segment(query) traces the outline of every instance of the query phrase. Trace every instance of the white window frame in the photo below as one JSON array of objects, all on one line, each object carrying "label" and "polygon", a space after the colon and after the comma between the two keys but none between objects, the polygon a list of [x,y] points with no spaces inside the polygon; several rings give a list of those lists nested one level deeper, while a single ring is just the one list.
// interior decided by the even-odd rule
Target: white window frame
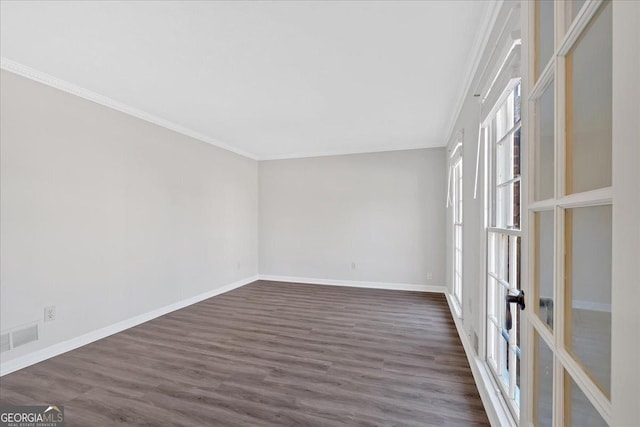
[{"label": "white window frame", "polygon": [[453,263],[452,276],[453,290],[452,288],[454,306],[459,317],[462,317],[463,295],[463,172],[462,149],[462,143],[458,142],[452,151],[450,159],[451,175],[451,194],[452,216]]},{"label": "white window frame", "polygon": [[[521,82],[521,78],[515,78],[510,81],[488,116],[482,125],[485,136],[485,159],[487,159],[485,172],[486,234],[486,262],[485,289],[486,301],[485,360],[496,384],[513,417],[518,421],[520,414],[521,398],[520,387],[516,383],[516,358],[520,358],[520,349],[517,345],[517,336],[522,337],[522,332],[518,321],[523,322],[515,314],[517,307],[511,306],[513,325],[511,330],[519,333],[506,333],[501,326],[504,319],[505,305],[503,298],[498,300],[495,292],[491,292],[489,285],[490,281],[503,288],[505,293],[515,293],[522,283],[509,283],[503,276],[512,277],[516,274],[515,264],[522,266],[522,253],[518,254],[511,245],[507,255],[509,267],[501,265],[504,274],[496,274],[488,267],[492,257],[496,258],[501,252],[491,246],[491,236],[513,242],[519,239],[522,251],[522,220],[523,210],[522,185],[520,185],[520,221],[517,228],[512,224],[493,224],[493,217],[503,213],[505,218],[513,218],[513,202],[501,207],[493,207],[500,189],[522,181],[522,147],[520,147],[520,174],[496,183],[497,172],[496,157],[493,152],[494,147],[504,144],[518,132],[521,132],[522,120],[518,121],[507,128],[505,133],[498,140],[495,129],[497,117],[503,107],[507,108],[514,90]],[[501,350],[502,339],[506,339],[504,335],[508,336],[507,347],[508,363]],[[501,373],[508,366],[508,381]],[[521,271],[520,282],[523,278]],[[522,141],[522,132],[519,139]]]}]

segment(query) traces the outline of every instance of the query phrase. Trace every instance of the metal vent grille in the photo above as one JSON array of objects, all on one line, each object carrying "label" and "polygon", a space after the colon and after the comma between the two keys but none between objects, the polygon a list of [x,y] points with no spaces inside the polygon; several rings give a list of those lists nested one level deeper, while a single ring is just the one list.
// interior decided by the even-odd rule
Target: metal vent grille
[{"label": "metal vent grille", "polygon": [[0,353],[3,353],[11,349],[10,342],[10,335],[9,333],[5,333],[0,335]]},{"label": "metal vent grille", "polygon": [[34,324],[18,330],[12,332],[12,340],[13,348],[15,348],[33,341],[36,341],[38,338],[38,325]]}]

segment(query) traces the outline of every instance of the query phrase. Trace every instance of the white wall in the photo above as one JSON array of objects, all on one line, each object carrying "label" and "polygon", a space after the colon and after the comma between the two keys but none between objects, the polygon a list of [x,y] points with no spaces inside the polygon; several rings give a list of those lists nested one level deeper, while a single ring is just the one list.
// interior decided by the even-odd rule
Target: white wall
[{"label": "white wall", "polygon": [[[482,181],[479,182],[478,198],[474,199],[474,188],[475,184],[478,129],[480,110],[480,103],[469,93],[464,103],[455,125],[455,129],[463,131],[462,159],[463,163],[463,265],[462,269],[463,277],[463,285],[462,308],[463,322],[467,333],[474,331],[479,332],[481,318],[480,287],[482,276],[482,246],[481,242],[482,232]],[[447,285],[451,294],[453,292],[452,283],[453,264],[452,209],[450,206],[446,213],[446,219],[447,237],[445,245],[446,251],[446,263]],[[455,134],[450,142],[449,148],[456,142]],[[479,179],[483,172],[479,171]]]},{"label": "white wall", "polygon": [[258,198],[258,167],[256,162],[36,82],[2,71],[1,78],[1,249],[0,324],[2,331],[30,322],[43,320],[43,308],[48,305],[57,306],[57,320],[41,324],[40,340],[3,354],[3,362],[24,354],[205,292],[257,274]]},{"label": "white wall", "polygon": [[[446,181],[444,148],[270,161],[260,162],[260,274],[321,279],[365,281],[439,286],[444,284],[445,206]],[[432,279],[427,278],[430,271]]]}]

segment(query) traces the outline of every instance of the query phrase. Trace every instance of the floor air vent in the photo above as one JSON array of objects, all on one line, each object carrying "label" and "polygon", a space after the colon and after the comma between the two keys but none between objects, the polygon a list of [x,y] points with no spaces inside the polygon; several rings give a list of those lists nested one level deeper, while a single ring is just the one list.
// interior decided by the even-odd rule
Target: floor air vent
[{"label": "floor air vent", "polygon": [[0,335],[0,353],[3,353],[9,350],[10,350],[10,334],[8,333],[4,333]]},{"label": "floor air vent", "polygon": [[5,352],[28,343],[38,340],[38,324],[33,324],[8,332],[0,334],[0,352]]},{"label": "floor air vent", "polygon": [[28,343],[34,341],[38,339],[38,325],[36,324],[12,332],[12,349]]}]

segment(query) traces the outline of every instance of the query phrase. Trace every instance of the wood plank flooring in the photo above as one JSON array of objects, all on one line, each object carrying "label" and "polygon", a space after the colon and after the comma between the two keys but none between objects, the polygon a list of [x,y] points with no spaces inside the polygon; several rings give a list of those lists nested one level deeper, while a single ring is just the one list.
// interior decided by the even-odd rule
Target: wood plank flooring
[{"label": "wood plank flooring", "polygon": [[206,426],[340,426],[351,425],[394,426],[489,425],[444,296],[436,294],[259,281],[164,316],[86,346],[0,378],[0,403],[5,404],[61,404],[65,406],[65,421],[68,426],[103,426],[116,424]]}]

